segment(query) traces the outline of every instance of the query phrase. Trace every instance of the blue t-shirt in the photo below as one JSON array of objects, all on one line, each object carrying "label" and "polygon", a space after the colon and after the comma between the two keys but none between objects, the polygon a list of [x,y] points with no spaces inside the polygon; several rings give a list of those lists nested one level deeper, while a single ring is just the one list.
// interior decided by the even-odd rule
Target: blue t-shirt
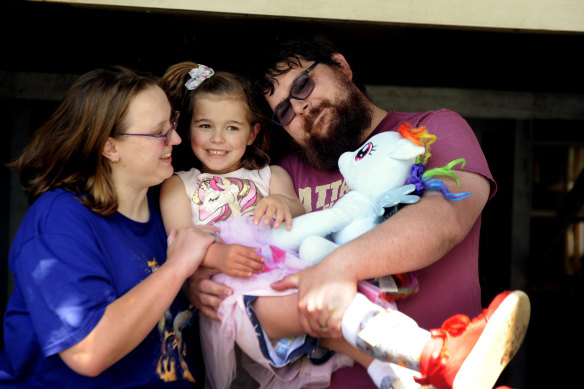
[{"label": "blue t-shirt", "polygon": [[15,279],[15,289],[8,304],[4,320],[5,354],[0,353],[0,387],[121,388],[147,386],[154,387],[173,381],[172,387],[191,387],[200,365],[200,352],[196,314],[181,293],[158,324],[137,348],[97,377],[90,378],[79,375],[66,366],[57,354],[84,339],[97,324],[108,305],[147,277],[166,261],[166,236],[155,201],[150,200],[150,220],[145,223],[136,222],[118,213],[105,217],[97,215],[78,201],[74,194],[63,190],[54,190],[39,197],[25,215],[11,248],[9,263]]}]

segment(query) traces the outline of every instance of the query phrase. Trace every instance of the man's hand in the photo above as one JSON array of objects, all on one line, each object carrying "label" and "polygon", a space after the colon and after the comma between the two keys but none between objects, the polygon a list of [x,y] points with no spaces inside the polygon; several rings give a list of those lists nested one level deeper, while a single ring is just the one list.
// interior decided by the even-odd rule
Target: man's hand
[{"label": "man's hand", "polygon": [[232,294],[232,290],[226,286],[212,281],[211,277],[220,271],[210,268],[201,266],[192,276],[187,279],[183,286],[183,291],[190,302],[194,306],[203,314],[214,320],[219,320],[217,314],[217,310],[224,298]]},{"label": "man's hand", "polygon": [[298,287],[298,302],[299,320],[304,331],[314,337],[326,337],[341,338],[341,320],[346,309],[353,300],[357,291],[357,281],[348,276],[344,276],[337,269],[333,269],[322,261],[319,265],[308,268],[296,274],[289,276],[271,285],[273,289],[279,291]]}]

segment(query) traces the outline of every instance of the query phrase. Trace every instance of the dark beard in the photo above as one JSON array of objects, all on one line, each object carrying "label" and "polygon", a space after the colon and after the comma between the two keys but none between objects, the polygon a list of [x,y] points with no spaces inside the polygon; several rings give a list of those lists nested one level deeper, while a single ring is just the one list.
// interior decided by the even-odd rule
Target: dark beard
[{"label": "dark beard", "polygon": [[305,131],[310,134],[314,120],[325,107],[328,111],[330,119],[325,133],[312,133],[304,145],[295,144],[295,149],[299,156],[304,159],[307,163],[318,170],[333,171],[338,169],[338,159],[343,152],[355,150],[361,145],[364,132],[371,126],[372,114],[367,98],[349,81],[346,85],[346,94],[336,104],[329,101],[324,102],[305,118]]}]

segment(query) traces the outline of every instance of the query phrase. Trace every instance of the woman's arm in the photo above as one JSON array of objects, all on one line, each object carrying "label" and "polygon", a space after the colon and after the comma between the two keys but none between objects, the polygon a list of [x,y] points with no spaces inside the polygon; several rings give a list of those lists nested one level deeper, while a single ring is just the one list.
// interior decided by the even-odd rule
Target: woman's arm
[{"label": "woman's arm", "polygon": [[214,227],[206,226],[208,230],[191,227],[172,232],[168,237],[167,261],[149,276],[126,293],[108,305],[103,316],[93,330],[79,343],[59,353],[63,361],[73,370],[80,374],[88,376],[97,376],[137,347],[157,324],[180,290],[185,280],[196,271],[213,239],[211,233]]}]

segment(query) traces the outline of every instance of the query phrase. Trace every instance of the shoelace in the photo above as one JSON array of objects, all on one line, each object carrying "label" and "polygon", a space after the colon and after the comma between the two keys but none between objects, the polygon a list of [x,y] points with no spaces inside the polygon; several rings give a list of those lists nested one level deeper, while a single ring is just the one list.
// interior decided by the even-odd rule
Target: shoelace
[{"label": "shoelace", "polygon": [[[439,354],[440,359],[448,357],[447,349],[448,341],[451,336],[456,337],[461,335],[471,323],[487,319],[486,315],[487,309],[484,309],[483,312],[476,317],[471,321],[469,317],[463,314],[458,314],[446,320],[439,329],[434,329],[430,331],[433,338],[440,338],[443,340],[443,344]],[[420,379],[416,379],[417,382],[425,385],[430,383],[425,381],[425,376]],[[499,386],[494,389],[513,389],[507,386]]]},{"label": "shoelace", "polygon": [[442,359],[448,357],[447,351],[448,347],[448,341],[451,336],[455,337],[461,335],[466,329],[471,322],[470,318],[467,316],[462,314],[458,314],[446,320],[439,329],[434,329],[430,331],[433,338],[441,338],[443,341],[442,347],[440,351],[439,358]]}]

